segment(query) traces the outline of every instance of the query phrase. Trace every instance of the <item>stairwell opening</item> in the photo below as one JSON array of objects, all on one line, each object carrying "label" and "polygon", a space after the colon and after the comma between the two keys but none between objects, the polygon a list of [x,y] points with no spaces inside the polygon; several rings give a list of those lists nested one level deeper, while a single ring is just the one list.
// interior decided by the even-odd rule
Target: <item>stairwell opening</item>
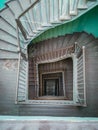
[{"label": "stairwell opening", "polygon": [[[81,106],[86,105],[85,83],[85,49],[84,45],[83,47],[79,46],[77,43],[67,46],[69,45],[64,44],[64,41],[62,44],[62,37],[59,38],[59,43],[57,42],[58,38],[48,40],[29,46],[28,51],[28,60],[27,62],[24,58],[20,59],[20,67],[22,68],[19,74],[19,79],[18,96],[17,98],[19,102],[25,103],[42,104],[48,104],[77,105]],[[23,78],[24,78],[24,84],[23,89],[21,89]],[[24,77],[23,74],[28,74],[27,78],[26,76]],[[55,41],[55,42],[52,41],[56,40]]]},{"label": "stairwell opening", "polygon": [[[73,62],[72,58],[68,58],[56,62],[48,63],[39,64],[37,70],[34,71],[35,68],[33,64],[33,59],[28,62],[30,62],[29,71],[29,94],[28,96],[30,100],[38,99],[39,100],[73,100]],[[33,73],[36,71],[36,74]]]}]

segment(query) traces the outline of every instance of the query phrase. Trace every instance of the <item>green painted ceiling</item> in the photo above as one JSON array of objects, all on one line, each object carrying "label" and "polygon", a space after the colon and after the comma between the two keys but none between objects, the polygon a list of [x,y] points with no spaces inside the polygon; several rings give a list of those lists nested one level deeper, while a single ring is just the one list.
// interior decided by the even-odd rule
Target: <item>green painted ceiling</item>
[{"label": "green painted ceiling", "polygon": [[0,8],[1,10],[4,6],[4,3],[8,0],[0,0]]},{"label": "green painted ceiling", "polygon": [[71,34],[75,32],[80,32],[84,31],[90,34],[92,34],[96,37],[98,37],[98,5],[86,13],[75,20],[61,25],[54,28],[50,29],[42,34],[40,35],[36,38],[32,40],[31,44],[34,43],[45,40],[50,38],[59,36],[67,34]]}]

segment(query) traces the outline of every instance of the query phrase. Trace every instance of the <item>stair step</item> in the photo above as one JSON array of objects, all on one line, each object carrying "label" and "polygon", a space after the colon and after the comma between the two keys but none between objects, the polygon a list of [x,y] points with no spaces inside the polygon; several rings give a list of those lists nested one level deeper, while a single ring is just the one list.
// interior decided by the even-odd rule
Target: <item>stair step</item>
[{"label": "stair step", "polygon": [[74,44],[81,34],[79,33],[73,33],[73,34],[70,40],[69,41],[69,46],[73,44]]},{"label": "stair step", "polygon": [[6,31],[2,29],[1,28],[1,32],[4,32],[14,38],[17,39],[17,38],[16,34],[15,36],[6,30]]},{"label": "stair step", "polygon": [[5,49],[5,48],[0,47],[0,50],[5,52],[18,53],[18,51],[16,50],[12,50],[9,48]]},{"label": "stair step", "polygon": [[88,36],[88,34],[84,32],[85,33],[81,33],[81,34],[77,40],[76,41],[78,44],[84,41],[84,38],[85,40]]},{"label": "stair step", "polygon": [[[16,23],[15,18],[12,12],[9,8],[7,8],[0,13],[1,17],[0,20],[1,20],[0,24],[1,23],[0,25],[2,29],[6,32],[7,30],[7,32],[15,37],[16,37],[17,33],[16,35]],[[12,44],[15,44],[13,43],[15,42],[12,43],[12,42],[13,41],[9,41],[8,39],[9,44],[11,42]],[[23,37],[20,32],[20,37],[22,39],[21,37]],[[5,42],[5,39],[1,39],[4,40]],[[6,16],[6,14],[7,14],[7,15]],[[3,25],[2,26],[2,24],[3,24]]]},{"label": "stair step", "polygon": [[59,21],[59,1],[57,0],[50,0],[48,4],[49,8],[48,6],[48,11],[50,16],[49,17],[50,22],[54,23],[51,21]]},{"label": "stair step", "polygon": [[33,35],[33,31],[31,23],[30,19],[29,21],[26,16],[25,16],[20,19],[20,20],[23,26],[24,27],[25,27],[26,32],[28,35],[31,34]]},{"label": "stair step", "polygon": [[[3,38],[7,38],[2,34],[6,34],[7,37],[7,35],[15,39],[17,39],[17,37],[12,34],[9,34],[11,33],[6,31],[2,29],[1,28],[1,33],[2,33],[1,37]],[[2,40],[3,40],[3,39],[2,38]]]},{"label": "stair step", "polygon": [[[19,18],[18,17],[23,11],[23,10],[18,0],[14,1],[11,1],[7,3],[8,7],[11,9],[14,14],[15,18]],[[28,32],[28,33],[32,33],[31,27],[29,22],[26,16],[23,16],[20,20],[25,28]]]},{"label": "stair step", "polygon": [[48,16],[49,12],[49,9],[48,2],[45,1],[47,0],[42,0],[40,1],[40,5],[41,17],[42,27],[44,22],[45,23],[47,27],[49,20],[49,14]]},{"label": "stair step", "polygon": [[[31,8],[26,14],[27,14],[27,17],[32,30],[33,31],[35,25],[33,24],[36,24],[32,22],[35,21],[33,19],[33,12]],[[31,3],[32,5],[31,0],[25,0],[27,1],[23,0],[19,0],[20,3],[23,9],[24,10],[26,10],[29,6],[30,8]]]},{"label": "stair step", "polygon": [[50,24],[56,24],[54,25],[59,24],[63,23],[59,20],[55,21],[50,21]]},{"label": "stair step", "polygon": [[40,30],[34,30],[32,31],[36,34],[40,32]]},{"label": "stair step", "polygon": [[98,46],[97,43],[98,43],[98,39],[96,39],[92,40],[91,42],[88,42],[90,43],[86,45],[87,49],[88,47],[90,51],[90,48],[92,51],[92,47],[97,46]]},{"label": "stair step", "polygon": [[69,20],[71,19],[71,16],[60,16],[60,18],[58,18],[62,21]]},{"label": "stair step", "polygon": [[[39,27],[38,24],[40,24],[41,24],[41,22],[39,23],[39,21],[37,21],[37,19],[39,16],[37,13],[38,12],[42,13],[40,12],[40,8],[36,10],[36,8],[32,8],[28,11],[30,19],[32,26],[32,30],[37,30],[37,27]],[[36,1],[34,0],[30,0],[27,2],[31,5]],[[37,17],[37,15],[38,15],[38,16]],[[40,17],[41,17],[42,16],[40,16]]]},{"label": "stair step", "polygon": [[16,29],[16,24],[15,17],[12,12],[9,8],[8,8],[4,9],[4,10],[0,12],[0,16],[6,21],[10,24]]},{"label": "stair step", "polygon": [[48,23],[42,23],[41,26],[44,27],[52,27],[52,24]]},{"label": "stair step", "polygon": [[15,45],[19,45],[17,43],[17,39],[15,37],[11,37],[13,36],[1,30],[0,33],[1,38],[0,36],[1,40],[11,43]]},{"label": "stair step", "polygon": [[63,44],[64,44],[64,47],[68,47],[69,46],[69,42],[72,37],[72,34],[68,34],[67,36],[66,34],[65,40]]},{"label": "stair step", "polygon": [[70,5],[70,1],[68,0],[64,1],[59,1],[59,19],[62,21],[70,20],[71,18],[71,17],[69,13],[70,11],[70,7],[69,9]]},{"label": "stair step", "polygon": [[0,59],[18,59],[18,53],[9,52],[2,50],[0,50]]},{"label": "stair step", "polygon": [[82,41],[82,46],[86,46],[95,39],[93,35],[89,35],[86,39],[84,39],[83,43]]},{"label": "stair step", "polygon": [[17,18],[22,12],[23,11],[20,6],[18,0],[12,0],[14,1],[10,1],[6,3],[11,10],[14,14],[15,18]]},{"label": "stair step", "polygon": [[78,13],[77,7],[78,3],[78,0],[70,0],[70,15],[77,15]]},{"label": "stair step", "polygon": [[0,49],[4,50],[7,49],[9,51],[17,52],[17,46],[14,46],[14,44],[10,44],[4,41],[0,40]]},{"label": "stair step", "polygon": [[36,29],[39,31],[44,31],[44,27],[40,27]]},{"label": "stair step", "polygon": [[16,37],[17,33],[16,35],[16,30],[7,22],[2,18],[0,18],[0,28],[5,31],[9,33],[15,37]]},{"label": "stair step", "polygon": [[[29,32],[30,30],[33,34],[32,25],[32,20],[30,16],[30,11],[29,11],[25,13],[25,17],[24,17],[28,24],[28,26],[27,24],[28,28],[30,28]],[[29,0],[24,2],[21,1],[23,0],[18,0],[18,2],[22,11],[22,12],[26,10],[30,5]],[[23,3],[25,3],[26,7],[25,7]]]},{"label": "stair step", "polygon": [[30,5],[30,1],[28,0],[18,0],[23,8],[23,10],[26,10]]},{"label": "stair step", "polygon": [[87,1],[85,0],[79,0],[78,5],[78,9],[87,9],[88,8],[87,5]]}]

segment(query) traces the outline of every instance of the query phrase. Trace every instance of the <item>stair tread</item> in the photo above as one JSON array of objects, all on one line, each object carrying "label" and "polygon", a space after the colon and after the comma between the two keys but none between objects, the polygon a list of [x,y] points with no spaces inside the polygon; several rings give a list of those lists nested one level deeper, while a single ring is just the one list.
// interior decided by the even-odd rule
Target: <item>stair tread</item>
[{"label": "stair tread", "polygon": [[9,52],[1,50],[0,51],[0,59],[18,59],[18,53]]},{"label": "stair tread", "polygon": [[16,24],[15,17],[10,9],[8,7],[0,13],[1,17],[4,19],[15,28],[16,28]]},{"label": "stair tread", "polygon": [[9,48],[7,49],[16,51],[18,46],[16,46],[13,44],[8,43],[4,41],[0,40],[0,48],[4,49]]}]

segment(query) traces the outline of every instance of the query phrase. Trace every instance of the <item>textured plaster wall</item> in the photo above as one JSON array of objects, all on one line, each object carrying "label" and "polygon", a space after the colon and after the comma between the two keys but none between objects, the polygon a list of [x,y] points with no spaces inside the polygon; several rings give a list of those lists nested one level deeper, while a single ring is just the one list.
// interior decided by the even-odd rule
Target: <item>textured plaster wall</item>
[{"label": "textured plaster wall", "polygon": [[18,106],[15,103],[16,89],[17,75],[17,71],[18,61],[16,60],[0,60],[0,114],[3,115],[13,115],[18,114],[18,108],[17,110]]}]

